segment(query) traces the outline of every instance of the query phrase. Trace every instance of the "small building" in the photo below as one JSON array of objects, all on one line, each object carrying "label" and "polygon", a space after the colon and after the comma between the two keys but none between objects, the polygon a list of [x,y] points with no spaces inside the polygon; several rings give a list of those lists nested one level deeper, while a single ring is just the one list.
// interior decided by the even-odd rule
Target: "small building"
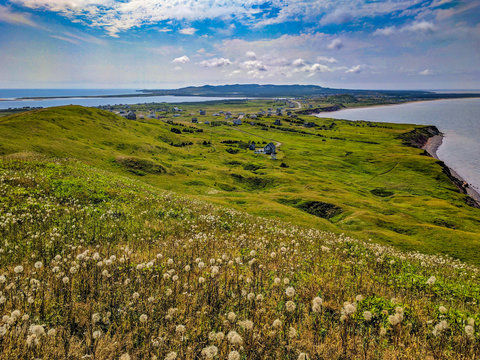
[{"label": "small building", "polygon": [[201,109],[199,111],[200,116],[201,115],[206,115],[206,111]]},{"label": "small building", "polygon": [[276,147],[272,142],[268,144],[264,147],[264,153],[269,155],[277,153],[276,152]]},{"label": "small building", "polygon": [[278,115],[282,115],[282,109],[281,108],[277,108],[276,110],[276,114]]},{"label": "small building", "polygon": [[307,128],[312,128],[316,126],[316,124],[312,122],[308,122],[303,125]]},{"label": "small building", "polygon": [[155,112],[151,112],[148,116],[149,118],[154,119],[156,118],[156,116]]},{"label": "small building", "polygon": [[276,119],[274,123],[274,125],[281,126],[281,122],[280,119]]},{"label": "small building", "polygon": [[240,119],[234,119],[233,122],[234,125],[238,125],[237,126],[242,124],[242,120]]},{"label": "small building", "polygon": [[256,148],[256,144],[257,143],[253,142],[249,145],[249,150],[250,150],[254,151]]},{"label": "small building", "polygon": [[227,120],[231,118],[231,115],[227,114],[225,116],[225,120]]},{"label": "small building", "polygon": [[198,119],[195,117],[193,118],[192,119],[192,123],[198,123]]},{"label": "small building", "polygon": [[209,125],[210,123],[208,120],[203,123]]},{"label": "small building", "polygon": [[135,112],[131,111],[129,111],[125,116],[126,119],[132,120],[136,120],[137,117],[136,116]]}]

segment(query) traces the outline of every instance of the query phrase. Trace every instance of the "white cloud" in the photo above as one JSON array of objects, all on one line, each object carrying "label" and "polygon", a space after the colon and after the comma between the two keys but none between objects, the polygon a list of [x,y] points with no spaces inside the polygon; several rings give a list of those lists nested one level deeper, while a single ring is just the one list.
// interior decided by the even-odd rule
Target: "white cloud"
[{"label": "white cloud", "polygon": [[395,26],[391,26],[389,27],[378,29],[374,32],[374,35],[381,35],[388,36],[396,33],[397,31],[396,27]]},{"label": "white cloud", "polygon": [[432,23],[427,21],[419,21],[409,24],[405,25],[402,27],[398,28],[394,26],[378,29],[374,33],[374,35],[381,35],[388,36],[393,35],[404,32],[428,33],[432,33],[436,30],[436,26]]},{"label": "white cloud", "polygon": [[301,67],[306,65],[305,62],[305,60],[301,58],[299,58],[295,59],[292,63],[292,65],[295,67]]},{"label": "white cloud", "polygon": [[200,65],[204,67],[215,68],[231,65],[232,63],[229,59],[225,58],[212,58],[214,59],[205,60],[201,62],[200,61]]},{"label": "white cloud", "polygon": [[419,72],[420,75],[425,75],[423,76],[430,75],[434,72],[431,71],[433,70],[427,69],[424,70]]},{"label": "white cloud", "polygon": [[186,55],[182,55],[184,56],[178,57],[172,60],[172,63],[177,64],[184,64],[189,62],[190,60],[190,58]]},{"label": "white cloud", "polygon": [[79,43],[79,41],[66,37],[58,35],[50,35],[50,37],[55,38],[55,39],[71,43],[72,44],[78,45]]},{"label": "white cloud", "polygon": [[317,61],[322,62],[333,63],[331,64],[336,63],[338,62],[337,59],[336,59],[332,57],[318,56],[317,59]]},{"label": "white cloud", "polygon": [[433,23],[426,21],[419,21],[421,22],[416,22],[406,26],[405,27],[400,30],[402,31],[423,32],[433,32],[436,28]]},{"label": "white cloud", "polygon": [[247,51],[246,53],[246,57],[252,60],[255,60],[257,57],[256,53],[252,51]]},{"label": "white cloud", "polygon": [[257,60],[249,60],[242,63],[241,62],[241,67],[251,71],[262,72],[267,71],[267,69],[266,67],[261,61]]},{"label": "white cloud", "polygon": [[[234,17],[244,24],[259,27],[289,21],[318,22],[322,25],[355,21],[365,17],[379,16],[409,9],[423,0],[392,0],[383,2],[379,1],[353,0],[346,1],[330,0],[220,0],[117,0],[9,0],[13,3],[33,9],[42,9],[57,12],[74,21],[81,21],[91,26],[105,28],[111,36],[118,36],[119,32],[149,24],[156,24],[169,20],[190,22],[207,19],[217,19],[230,20]],[[228,29],[218,31],[228,32],[234,29]]]},{"label": "white cloud", "polygon": [[332,40],[328,46],[326,47],[329,49],[334,50],[338,50],[342,48],[343,47],[343,43],[339,38]]},{"label": "white cloud", "polygon": [[186,35],[194,35],[197,30],[198,29],[196,29],[192,27],[187,27],[189,28],[184,28],[179,30],[179,33]]},{"label": "white cloud", "polygon": [[4,22],[16,25],[21,25],[40,28],[40,26],[34,22],[31,18],[30,14],[17,12],[12,11],[9,7],[0,5],[0,22]]},{"label": "white cloud", "polygon": [[354,74],[360,73],[362,69],[362,65],[357,65],[355,66],[354,66],[345,71],[345,73],[356,73]]}]

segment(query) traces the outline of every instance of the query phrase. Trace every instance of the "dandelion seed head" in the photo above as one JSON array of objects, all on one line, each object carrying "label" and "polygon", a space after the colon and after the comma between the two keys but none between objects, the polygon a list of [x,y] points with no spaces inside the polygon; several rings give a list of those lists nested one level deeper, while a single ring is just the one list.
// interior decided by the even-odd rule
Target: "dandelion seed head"
[{"label": "dandelion seed head", "polygon": [[165,360],[176,360],[177,358],[177,353],[173,351],[171,352],[170,352],[166,355]]},{"label": "dandelion seed head", "polygon": [[295,294],[295,289],[292,287],[287,287],[285,292],[287,297],[293,297]]},{"label": "dandelion seed head", "polygon": [[236,314],[233,312],[229,312],[227,316],[227,318],[230,322],[234,322],[236,319]]},{"label": "dandelion seed head", "polygon": [[296,304],[292,301],[287,301],[286,304],[286,309],[288,312],[292,312],[295,311],[296,307]]},{"label": "dandelion seed head", "polygon": [[363,314],[364,319],[368,322],[372,320],[372,313],[369,311],[364,311]]},{"label": "dandelion seed head", "polygon": [[240,354],[239,352],[234,350],[235,351],[231,351],[228,356],[228,360],[240,360]]},{"label": "dandelion seed head", "polygon": [[275,329],[280,329],[282,326],[282,321],[279,319],[277,319],[273,321],[272,327]]},{"label": "dandelion seed head", "polygon": [[471,325],[466,325],[464,329],[465,330],[465,334],[469,337],[473,337],[474,335],[474,327]]}]

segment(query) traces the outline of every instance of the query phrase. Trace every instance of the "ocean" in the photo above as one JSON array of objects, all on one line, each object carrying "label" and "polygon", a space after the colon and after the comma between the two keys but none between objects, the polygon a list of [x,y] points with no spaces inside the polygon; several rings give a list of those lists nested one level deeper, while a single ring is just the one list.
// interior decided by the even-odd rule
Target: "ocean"
[{"label": "ocean", "polygon": [[342,110],[335,112],[318,114],[319,117],[353,120],[361,120],[392,123],[410,123],[424,125],[434,125],[445,135],[442,143],[437,152],[438,157],[467,181],[475,190],[480,191],[480,99],[464,99],[442,100],[408,103],[404,104]]},{"label": "ocean", "polygon": [[[140,93],[133,89],[0,89],[0,109],[31,107],[49,107],[67,105],[97,106],[104,105],[133,104],[142,103],[161,102],[173,103],[190,102],[211,101],[218,100],[231,99],[233,98],[215,97],[177,96],[145,96],[135,97],[85,98],[84,96],[126,95]],[[58,98],[35,100],[24,100],[18,99],[24,97],[61,97],[64,96],[74,96],[71,98]]]}]

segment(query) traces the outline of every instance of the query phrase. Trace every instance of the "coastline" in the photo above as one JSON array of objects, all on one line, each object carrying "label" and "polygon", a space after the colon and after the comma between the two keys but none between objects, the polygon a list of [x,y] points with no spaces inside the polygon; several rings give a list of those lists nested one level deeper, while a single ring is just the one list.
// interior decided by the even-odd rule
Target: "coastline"
[{"label": "coastline", "polygon": [[438,156],[437,152],[443,141],[444,134],[440,133],[439,135],[434,135],[428,138],[424,145],[421,148],[426,151],[427,154],[436,159],[440,161],[445,173],[459,189],[463,193],[469,196],[474,202],[473,206],[480,208],[480,194],[474,189],[454,170],[446,165]]},{"label": "coastline", "polygon": [[422,99],[418,100],[408,100],[401,102],[392,103],[376,104],[369,104],[351,107],[347,107],[332,111],[325,111],[317,113],[311,113],[311,115],[321,118],[328,118],[328,116],[322,116],[322,114],[327,114],[331,112],[343,111],[344,110],[364,109],[369,108],[386,107],[391,106],[402,105],[410,103],[420,103],[424,102],[443,101],[465,99],[480,99],[480,94],[477,96],[468,97],[448,98]]}]

